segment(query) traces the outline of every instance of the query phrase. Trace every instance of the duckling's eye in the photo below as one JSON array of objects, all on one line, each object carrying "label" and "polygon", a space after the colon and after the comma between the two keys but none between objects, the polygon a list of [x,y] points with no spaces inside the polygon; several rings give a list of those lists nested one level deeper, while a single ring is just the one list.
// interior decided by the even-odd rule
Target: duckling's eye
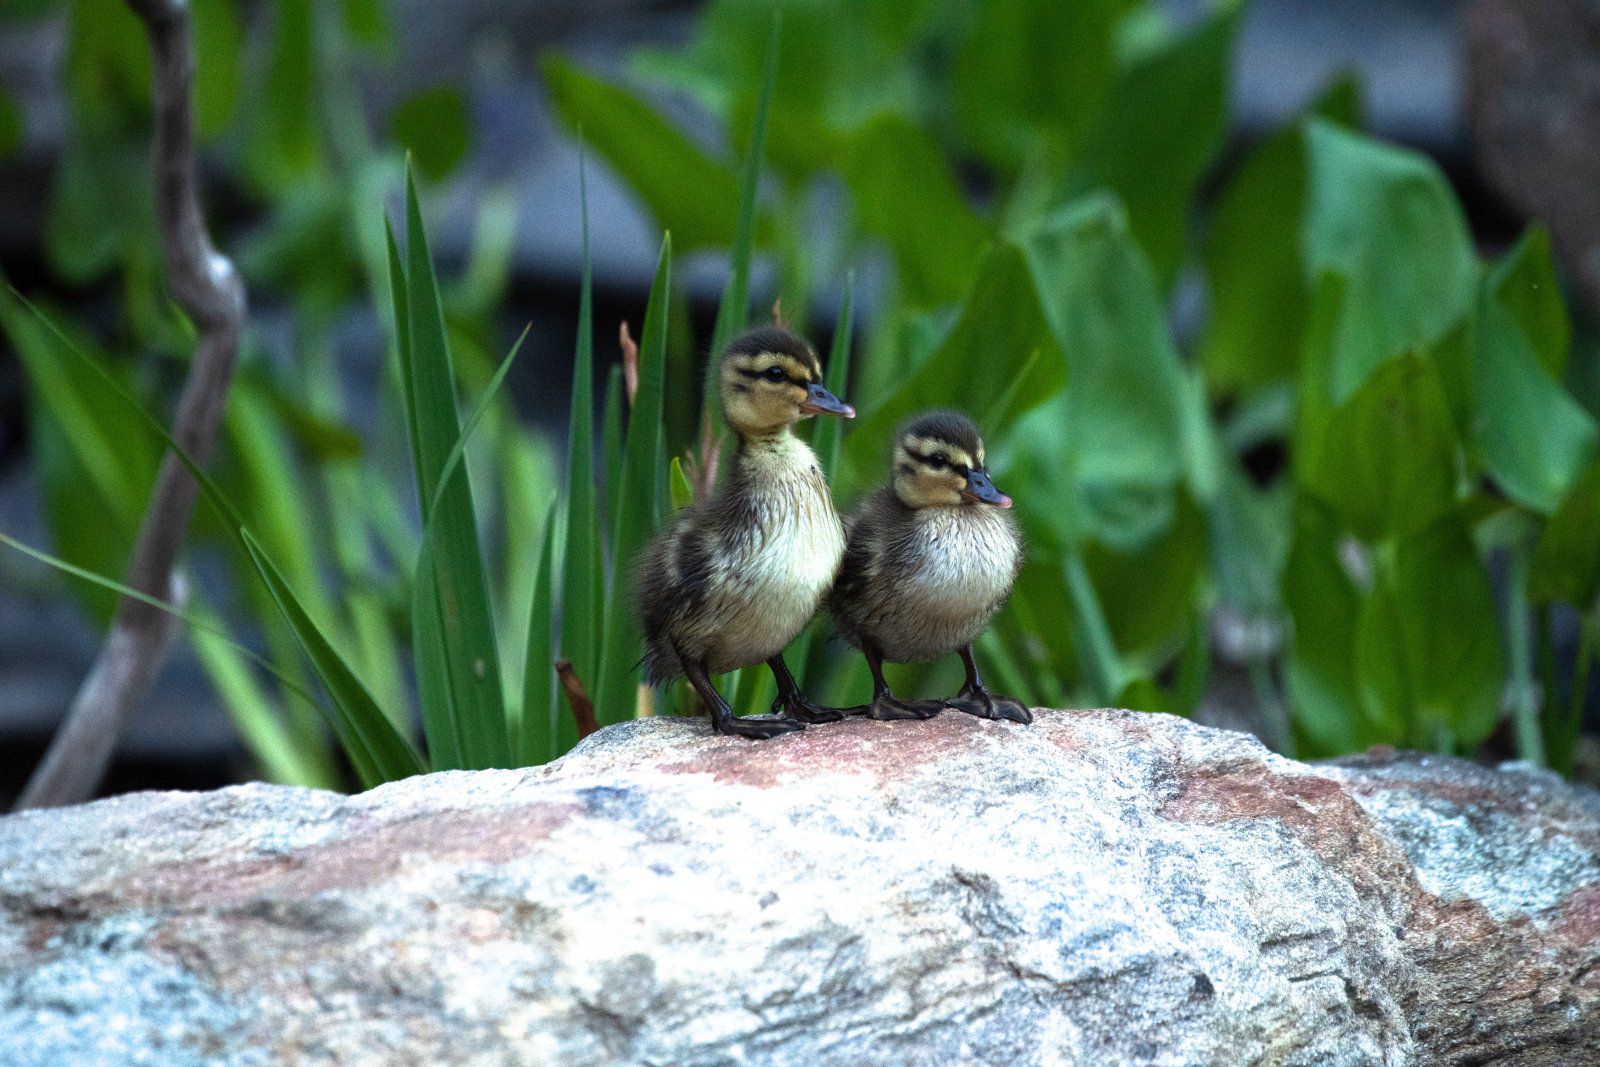
[{"label": "duckling's eye", "polygon": [[928,458],[928,465],[935,470],[942,470],[948,465],[948,458],[945,453],[939,452],[932,455]]},{"label": "duckling's eye", "polygon": [[787,376],[784,368],[778,365],[773,365],[764,371],[764,377],[768,380],[774,382],[781,382],[785,380]]}]

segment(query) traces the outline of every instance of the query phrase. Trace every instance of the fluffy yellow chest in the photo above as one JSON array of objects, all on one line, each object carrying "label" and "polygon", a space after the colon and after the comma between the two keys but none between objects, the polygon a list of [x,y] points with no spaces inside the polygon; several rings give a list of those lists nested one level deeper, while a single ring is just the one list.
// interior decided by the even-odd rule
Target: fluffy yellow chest
[{"label": "fluffy yellow chest", "polygon": [[744,459],[748,475],[738,527],[728,532],[728,554],[719,592],[721,628],[712,649],[711,669],[717,671],[764,660],[782,650],[813,617],[838,571],[845,545],[843,528],[815,459],[803,443],[792,439]]}]

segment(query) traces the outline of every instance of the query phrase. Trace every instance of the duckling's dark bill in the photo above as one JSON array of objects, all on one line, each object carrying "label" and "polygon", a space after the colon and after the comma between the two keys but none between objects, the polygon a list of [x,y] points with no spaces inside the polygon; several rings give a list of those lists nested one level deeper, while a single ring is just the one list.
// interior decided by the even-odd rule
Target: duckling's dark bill
[{"label": "duckling's dark bill", "polygon": [[989,504],[1008,510],[1013,503],[1010,497],[1000,492],[986,473],[974,469],[967,472],[966,477],[967,484],[961,495],[965,498]]},{"label": "duckling's dark bill", "polygon": [[853,419],[856,413],[854,407],[840,400],[820,384],[812,383],[807,385],[808,397],[800,406],[800,411],[805,414],[831,414]]}]

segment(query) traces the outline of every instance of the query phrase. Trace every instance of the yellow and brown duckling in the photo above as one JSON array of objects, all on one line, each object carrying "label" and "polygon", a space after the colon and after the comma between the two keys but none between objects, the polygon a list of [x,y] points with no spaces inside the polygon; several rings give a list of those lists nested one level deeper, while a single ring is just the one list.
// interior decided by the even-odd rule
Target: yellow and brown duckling
[{"label": "yellow and brown duckling", "polygon": [[[813,452],[791,432],[797,421],[819,414],[853,417],[855,411],[822,386],[822,369],[813,348],[796,333],[770,325],[748,331],[728,345],[720,364],[720,395],[728,423],[739,443],[726,485],[715,497],[686,509],[641,553],[634,588],[647,646],[643,660],[654,683],[685,675],[711,712],[717,732],[761,739],[843,717],[839,710],[818,708],[806,699],[786,667],[781,653],[813,617],[836,575],[844,549],[844,530]],[[710,676],[765,661],[773,672],[780,692],[772,715],[737,718],[711,682]]]},{"label": "yellow and brown duckling", "polygon": [[[986,473],[984,444],[971,420],[956,411],[932,411],[916,417],[899,432],[894,448],[892,484],[869,496],[850,516],[844,562],[826,603],[845,639],[864,653],[875,681],[872,702],[853,711],[878,719],[930,718],[946,706],[985,718],[1032,722],[1031,712],[1020,701],[991,693],[981,682],[971,645],[1009,595],[1024,559],[1020,533],[1008,513],[1012,500],[998,491]],[[964,687],[949,700],[903,701],[893,696],[882,674],[882,662],[921,662],[958,650],[968,675]]]}]

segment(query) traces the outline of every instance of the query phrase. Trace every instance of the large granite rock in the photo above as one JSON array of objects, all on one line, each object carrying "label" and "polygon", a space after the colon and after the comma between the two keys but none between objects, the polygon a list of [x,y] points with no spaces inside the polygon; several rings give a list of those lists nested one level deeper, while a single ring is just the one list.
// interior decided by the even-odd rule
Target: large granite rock
[{"label": "large granite rock", "polygon": [[1600,1062],[1600,799],[1548,775],[1398,755],[1314,768],[1272,756],[1251,739],[1156,715],[1043,711],[1032,728],[947,714],[931,722],[845,722],[762,743],[708,736],[704,723],[654,719],[608,728],[547,769],[429,775],[353,797],[256,785],[203,794],[142,794],[0,820],[0,1061],[17,1064],[352,1063],[946,1063],[1335,1064]]}]

